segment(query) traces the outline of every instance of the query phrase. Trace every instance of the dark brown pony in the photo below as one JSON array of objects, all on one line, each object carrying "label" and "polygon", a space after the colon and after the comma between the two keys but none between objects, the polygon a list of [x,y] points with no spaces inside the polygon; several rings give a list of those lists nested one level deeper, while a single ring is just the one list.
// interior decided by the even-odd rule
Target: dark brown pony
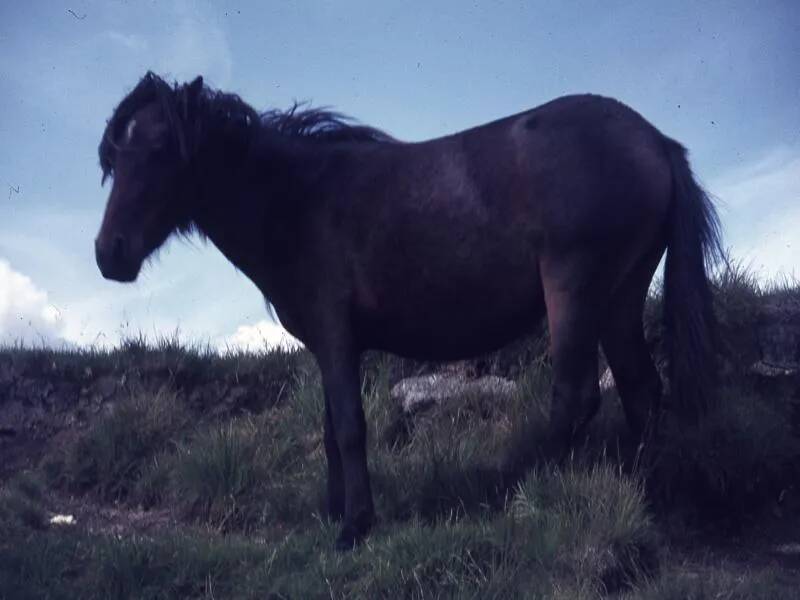
[{"label": "dark brown pony", "polygon": [[686,407],[700,412],[714,391],[713,318],[705,268],[719,253],[719,226],[712,203],[692,177],[684,148],[617,100],[591,95],[563,97],[526,112],[442,138],[419,143],[402,143],[375,129],[353,125],[336,113],[295,108],[259,114],[236,96],[205,88],[201,78],[184,85],[170,85],[149,72],[115,110],[98,148],[104,176],[113,176],[113,185],[96,243],[96,261],[105,278],[133,282],[146,258],[174,232],[200,232],[251,279],[275,309],[285,327],[311,350],[319,363],[325,392],[329,514],[345,520],[336,547],[351,548],[369,529],[374,517],[365,446],[365,424],[360,395],[359,356],[366,349],[379,349],[418,359],[460,359],[493,350],[534,330],[546,314],[549,327],[554,378],[551,423],[552,438],[566,449],[598,409],[598,342],[602,344],[616,381],[630,427],[641,436],[659,407],[661,384],[643,336],[642,311],[651,278],[666,248],[665,321],[670,343],[672,395]]}]

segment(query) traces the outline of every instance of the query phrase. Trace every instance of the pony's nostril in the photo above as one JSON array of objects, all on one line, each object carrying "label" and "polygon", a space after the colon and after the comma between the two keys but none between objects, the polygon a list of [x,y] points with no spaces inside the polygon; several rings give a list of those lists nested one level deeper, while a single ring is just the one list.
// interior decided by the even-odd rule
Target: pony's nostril
[{"label": "pony's nostril", "polygon": [[118,235],[113,238],[111,250],[111,255],[113,262],[119,263],[125,261],[126,257],[126,248],[125,241],[123,237]]},{"label": "pony's nostril", "polygon": [[116,235],[98,236],[95,246],[97,264],[103,276],[107,279],[118,281],[130,282],[135,280],[140,266],[136,261],[136,254],[132,256],[130,242],[125,236],[117,234]]}]

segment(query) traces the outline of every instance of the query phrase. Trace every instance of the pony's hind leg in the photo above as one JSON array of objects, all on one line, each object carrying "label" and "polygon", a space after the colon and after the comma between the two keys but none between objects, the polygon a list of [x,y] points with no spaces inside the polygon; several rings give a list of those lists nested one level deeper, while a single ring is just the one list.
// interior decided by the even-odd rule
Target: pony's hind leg
[{"label": "pony's hind leg", "polygon": [[598,410],[601,399],[598,380],[598,332],[597,313],[595,305],[573,291],[563,291],[545,290],[546,297],[553,369],[553,383],[550,430],[553,458],[563,460],[576,440],[584,435],[587,426]]},{"label": "pony's hind leg", "polygon": [[651,275],[655,265],[641,277],[616,292],[609,306],[609,312],[601,330],[601,344],[613,375],[629,426],[635,436],[642,439],[655,433],[659,413],[662,389],[660,379],[645,339],[642,317]]}]

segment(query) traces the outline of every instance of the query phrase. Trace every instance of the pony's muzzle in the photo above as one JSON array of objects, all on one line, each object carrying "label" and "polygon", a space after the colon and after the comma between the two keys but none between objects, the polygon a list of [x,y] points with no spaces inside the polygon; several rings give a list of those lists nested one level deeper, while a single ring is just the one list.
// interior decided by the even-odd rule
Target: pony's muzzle
[{"label": "pony's muzzle", "polygon": [[108,239],[99,237],[95,240],[95,251],[96,261],[100,271],[104,278],[121,282],[130,282],[136,280],[140,267],[140,262],[132,257],[128,241],[121,234],[115,234]]}]

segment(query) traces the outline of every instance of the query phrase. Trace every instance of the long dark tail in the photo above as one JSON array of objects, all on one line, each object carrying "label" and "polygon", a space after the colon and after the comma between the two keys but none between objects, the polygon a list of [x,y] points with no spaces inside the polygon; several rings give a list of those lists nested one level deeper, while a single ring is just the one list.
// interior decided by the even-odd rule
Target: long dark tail
[{"label": "long dark tail", "polygon": [[669,366],[671,396],[675,405],[683,414],[696,417],[705,413],[715,401],[717,383],[716,346],[716,331],[712,295],[707,276],[713,265],[724,258],[721,246],[719,220],[711,200],[694,178],[687,159],[686,149],[674,140],[666,139],[666,148],[671,167],[673,193],[671,202],[664,289],[664,318]]}]

